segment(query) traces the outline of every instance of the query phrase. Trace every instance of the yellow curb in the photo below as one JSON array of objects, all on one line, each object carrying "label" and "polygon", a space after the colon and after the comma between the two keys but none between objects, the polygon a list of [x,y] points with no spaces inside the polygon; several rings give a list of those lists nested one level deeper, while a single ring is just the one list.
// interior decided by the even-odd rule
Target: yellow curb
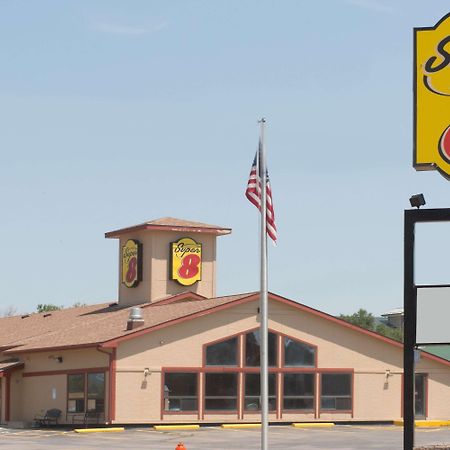
[{"label": "yellow curb", "polygon": [[[448,420],[416,420],[415,422],[415,426],[419,428],[424,427],[435,427],[450,426],[450,421]],[[402,426],[404,424],[403,420],[395,420],[393,425]]]},{"label": "yellow curb", "polygon": [[243,424],[222,424],[221,427],[225,429],[229,429],[234,428],[238,429],[251,428],[260,428],[262,424],[258,423],[250,423],[246,424],[242,423]]},{"label": "yellow curb", "polygon": [[335,426],[335,424],[333,423],[292,423],[292,426],[296,428],[326,428]]},{"label": "yellow curb", "polygon": [[86,433],[105,432],[119,432],[124,431],[124,427],[112,427],[108,428],[90,428],[76,429],[72,430],[77,433]]},{"label": "yellow curb", "polygon": [[198,429],[201,427],[198,425],[155,425],[153,428],[158,431],[171,430],[191,430]]}]

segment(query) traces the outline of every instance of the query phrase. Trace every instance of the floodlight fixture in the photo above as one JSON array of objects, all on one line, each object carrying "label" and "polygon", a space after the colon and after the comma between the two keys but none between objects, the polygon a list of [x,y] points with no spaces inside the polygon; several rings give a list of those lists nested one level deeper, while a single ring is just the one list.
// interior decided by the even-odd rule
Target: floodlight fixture
[{"label": "floodlight fixture", "polygon": [[426,204],[425,199],[423,194],[421,193],[422,194],[418,194],[411,196],[409,200],[412,207],[417,207],[418,209]]}]

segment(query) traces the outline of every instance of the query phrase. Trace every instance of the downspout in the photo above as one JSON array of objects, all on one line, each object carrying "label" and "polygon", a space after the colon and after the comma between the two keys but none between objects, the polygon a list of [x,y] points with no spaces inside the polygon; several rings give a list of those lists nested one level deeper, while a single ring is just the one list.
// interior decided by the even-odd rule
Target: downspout
[{"label": "downspout", "polygon": [[97,346],[96,350],[109,356],[109,378],[108,401],[108,421],[111,425],[114,419],[115,421],[115,401],[116,379],[116,349],[114,346],[111,350],[111,352],[105,351],[101,346]]}]

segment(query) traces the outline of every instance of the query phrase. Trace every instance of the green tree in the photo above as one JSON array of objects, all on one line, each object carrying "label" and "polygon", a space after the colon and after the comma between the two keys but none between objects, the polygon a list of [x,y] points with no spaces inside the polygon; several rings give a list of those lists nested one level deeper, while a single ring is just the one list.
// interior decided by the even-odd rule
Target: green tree
[{"label": "green tree", "polygon": [[371,313],[368,312],[364,309],[359,309],[358,312],[351,315],[340,315],[339,318],[344,320],[348,322],[366,329],[373,331],[375,322],[374,317]]},{"label": "green tree", "polygon": [[358,312],[351,315],[345,315],[341,314],[339,318],[348,322],[352,324],[377,333],[395,340],[402,342],[403,340],[403,334],[402,330],[388,326],[384,324],[376,324],[374,316],[370,313],[364,309],[359,309]]},{"label": "green tree", "polygon": [[71,306],[74,307],[82,307],[87,306],[87,304],[83,302],[76,302]]},{"label": "green tree", "polygon": [[383,324],[378,324],[375,330],[375,331],[380,334],[390,338],[398,341],[403,342],[403,333],[401,329],[390,327]]},{"label": "green tree", "polygon": [[52,304],[38,304],[36,309],[38,313],[40,313],[54,311],[63,309],[63,307]]}]

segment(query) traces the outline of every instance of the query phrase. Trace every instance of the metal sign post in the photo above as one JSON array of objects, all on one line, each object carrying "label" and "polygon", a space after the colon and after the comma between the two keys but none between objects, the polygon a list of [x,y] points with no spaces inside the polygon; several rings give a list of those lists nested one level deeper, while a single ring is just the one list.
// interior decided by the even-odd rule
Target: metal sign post
[{"label": "metal sign post", "polygon": [[414,427],[415,411],[414,398],[415,394],[414,377],[414,353],[417,343],[416,337],[417,321],[417,290],[414,280],[414,256],[415,224],[429,222],[450,222],[450,209],[417,209],[415,210],[405,210],[404,221],[404,391],[403,400],[404,422],[404,450],[413,450],[414,444]]}]

